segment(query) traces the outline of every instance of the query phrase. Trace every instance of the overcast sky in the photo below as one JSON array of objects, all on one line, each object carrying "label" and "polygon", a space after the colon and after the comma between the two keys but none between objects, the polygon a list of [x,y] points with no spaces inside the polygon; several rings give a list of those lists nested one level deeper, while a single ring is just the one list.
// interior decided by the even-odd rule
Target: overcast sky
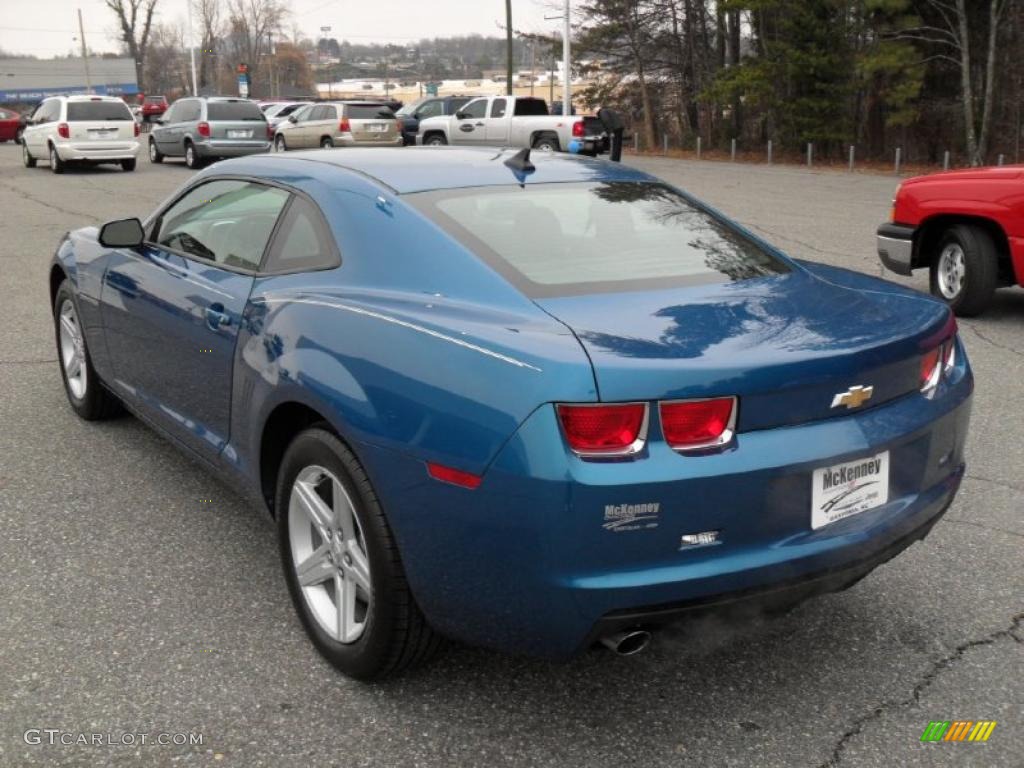
[{"label": "overcast sky", "polygon": [[[285,0],[292,12],[286,26],[297,25],[308,37],[318,36],[320,26],[332,26],[331,36],[356,42],[390,42],[403,43],[427,37],[470,34],[503,35],[496,24],[504,19],[504,0]],[[46,57],[77,51],[77,8],[82,10],[87,43],[94,52],[117,51],[115,16],[100,0],[0,0],[0,49]],[[559,0],[513,0],[514,27],[526,31],[553,31],[560,21],[544,21],[544,15],[556,15]],[[158,0],[157,18],[165,22],[185,21],[188,0]]]}]

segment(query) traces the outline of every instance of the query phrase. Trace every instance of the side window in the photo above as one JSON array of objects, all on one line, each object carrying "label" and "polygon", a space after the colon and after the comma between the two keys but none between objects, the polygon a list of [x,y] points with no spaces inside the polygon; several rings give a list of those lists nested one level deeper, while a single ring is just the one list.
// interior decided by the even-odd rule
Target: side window
[{"label": "side window", "polygon": [[468,103],[461,111],[465,115],[469,118],[484,118],[488,104],[487,99],[478,99]]},{"label": "side window", "polygon": [[416,113],[416,117],[419,119],[426,119],[430,117],[438,116],[442,114],[442,102],[435,100],[429,101],[420,106]]},{"label": "side window", "polygon": [[170,123],[175,122],[178,111],[178,104],[176,103],[168,108],[162,116],[165,123]]},{"label": "side window", "polygon": [[325,120],[329,118],[328,109],[325,105],[317,105],[312,110],[309,117],[311,121]]},{"label": "side window", "polygon": [[289,193],[277,188],[240,180],[214,180],[194,187],[165,211],[157,222],[152,239],[157,245],[223,266],[253,270],[258,269],[268,241]]},{"label": "side window", "polygon": [[340,262],[338,258],[332,235],[317,207],[304,198],[295,195],[271,246],[264,272],[277,272],[311,270],[337,266]]},{"label": "side window", "polygon": [[35,120],[41,123],[47,123],[56,121],[58,119],[60,110],[60,100],[52,99],[42,103],[34,116]]},{"label": "side window", "polygon": [[201,107],[200,102],[193,100],[189,100],[182,103],[176,119],[177,122],[192,122],[200,120],[201,114]]},{"label": "side window", "polygon": [[324,106],[325,113],[323,119],[333,120],[337,120],[339,116],[337,107],[332,105]]},{"label": "side window", "polygon": [[497,118],[504,117],[506,113],[506,109],[507,103],[506,99],[500,98],[493,100],[491,108],[491,118]]}]

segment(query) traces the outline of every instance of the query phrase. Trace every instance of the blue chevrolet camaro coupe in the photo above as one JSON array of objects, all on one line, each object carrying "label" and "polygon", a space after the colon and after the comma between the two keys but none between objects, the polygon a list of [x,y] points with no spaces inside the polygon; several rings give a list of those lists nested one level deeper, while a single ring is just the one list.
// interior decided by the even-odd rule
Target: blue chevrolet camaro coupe
[{"label": "blue chevrolet camaro coupe", "polygon": [[230,160],[199,173],[143,223],[132,218],[72,232],[60,244],[48,275],[61,370],[70,404],[83,419],[101,419],[124,406],[276,517],[286,583],[314,647],[346,674],[370,680],[427,659],[445,636],[506,651],[563,659],[599,641],[625,654],[644,647],[651,629],[692,611],[734,603],[785,607],[810,594],[843,589],[926,534],[951,503],[962,479],[973,378],[950,311],[928,296],[857,273],[793,260],[682,191],[629,167],[571,156],[486,149],[426,148],[295,153]]}]

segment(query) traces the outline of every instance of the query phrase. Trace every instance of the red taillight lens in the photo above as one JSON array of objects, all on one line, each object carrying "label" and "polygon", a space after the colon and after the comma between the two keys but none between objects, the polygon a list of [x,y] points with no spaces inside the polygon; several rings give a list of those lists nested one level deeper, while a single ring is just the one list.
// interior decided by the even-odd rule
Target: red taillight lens
[{"label": "red taillight lens", "polygon": [[705,448],[724,444],[731,439],[734,420],[735,397],[661,403],[660,414],[663,432],[666,442],[674,449],[681,450]]},{"label": "red taillight lens", "polygon": [[351,127],[350,122],[348,118],[342,118],[339,124],[338,130],[341,132],[346,133],[351,131]]},{"label": "red taillight lens", "polygon": [[57,129],[59,137],[66,139],[70,137],[69,125],[66,123],[60,123]]},{"label": "red taillight lens", "polygon": [[572,135],[575,137],[584,137],[584,121],[576,121],[572,127]]},{"label": "red taillight lens", "polygon": [[139,138],[140,134],[140,126],[138,122],[134,122],[134,136]]},{"label": "red taillight lens", "polygon": [[272,126],[268,123],[266,127],[266,136],[268,140],[273,140],[274,136],[274,130]]},{"label": "red taillight lens", "polygon": [[956,337],[954,336],[944,345],[943,364],[943,375],[946,376],[950,375],[956,364]]},{"label": "red taillight lens", "polygon": [[581,455],[593,456],[612,455],[628,455],[637,451],[642,443],[647,407],[645,403],[597,405],[558,405],[557,410],[568,442],[573,451]]},{"label": "red taillight lens", "polygon": [[206,122],[200,122],[197,127],[197,131],[200,136],[206,137],[210,137],[211,133],[209,124]]},{"label": "red taillight lens", "polygon": [[941,345],[923,354],[920,362],[919,379],[919,385],[921,390],[927,393],[933,391],[938,385],[942,370],[943,358],[943,346]]},{"label": "red taillight lens", "polygon": [[441,481],[461,486],[470,489],[475,489],[481,484],[482,480],[480,476],[467,472],[435,463],[427,462],[427,470],[431,477]]}]

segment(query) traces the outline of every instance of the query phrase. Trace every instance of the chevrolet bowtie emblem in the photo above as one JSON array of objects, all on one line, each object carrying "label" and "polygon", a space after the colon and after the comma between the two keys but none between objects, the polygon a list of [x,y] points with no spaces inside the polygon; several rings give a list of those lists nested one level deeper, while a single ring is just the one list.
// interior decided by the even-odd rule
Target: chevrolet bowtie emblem
[{"label": "chevrolet bowtie emblem", "polygon": [[873,386],[866,386],[857,385],[850,388],[845,392],[839,393],[834,396],[831,406],[831,408],[836,408],[841,406],[845,406],[849,409],[858,408],[871,398],[873,394]]}]

